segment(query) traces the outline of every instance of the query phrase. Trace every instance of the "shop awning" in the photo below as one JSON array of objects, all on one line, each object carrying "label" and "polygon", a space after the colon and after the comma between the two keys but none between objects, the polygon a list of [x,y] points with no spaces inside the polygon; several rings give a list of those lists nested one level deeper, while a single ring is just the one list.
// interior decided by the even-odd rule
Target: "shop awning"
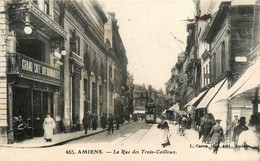
[{"label": "shop awning", "polygon": [[197,103],[198,105],[198,103],[205,95],[208,90],[204,90],[206,91],[201,92],[198,96],[193,98],[190,102],[185,105],[184,107],[193,106],[195,106]]},{"label": "shop awning", "polygon": [[166,114],[167,109],[166,111],[165,109],[162,113],[162,115]]},{"label": "shop awning", "polygon": [[178,103],[174,105],[170,108],[169,109],[170,111],[174,111],[178,112],[179,110],[179,103]]},{"label": "shop awning", "polygon": [[220,101],[233,98],[234,97],[237,95],[242,93],[246,91],[256,87],[259,86],[260,82],[260,57],[259,55],[253,63],[240,78],[228,91],[228,92],[219,98],[218,101]]},{"label": "shop awning", "polygon": [[207,107],[211,101],[212,101],[219,91],[225,82],[227,80],[225,79],[223,80],[216,85],[215,86],[215,87],[210,88],[208,92],[205,96],[200,102],[197,106],[196,109],[204,108],[208,108]]},{"label": "shop awning", "polygon": [[137,114],[145,114],[145,110],[136,110],[132,113]]}]

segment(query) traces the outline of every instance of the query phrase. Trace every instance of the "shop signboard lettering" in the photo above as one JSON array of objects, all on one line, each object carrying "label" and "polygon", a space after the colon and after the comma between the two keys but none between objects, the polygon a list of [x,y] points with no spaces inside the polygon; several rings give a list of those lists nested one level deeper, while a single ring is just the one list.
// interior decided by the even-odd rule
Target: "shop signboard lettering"
[{"label": "shop signboard lettering", "polygon": [[22,68],[23,70],[33,72],[33,63],[24,59],[22,59]]},{"label": "shop signboard lettering", "polygon": [[32,73],[40,75],[49,77],[53,78],[60,79],[60,71],[50,68],[46,66],[41,65],[25,59],[20,60],[22,61],[21,65],[23,70],[25,71],[32,72]]}]

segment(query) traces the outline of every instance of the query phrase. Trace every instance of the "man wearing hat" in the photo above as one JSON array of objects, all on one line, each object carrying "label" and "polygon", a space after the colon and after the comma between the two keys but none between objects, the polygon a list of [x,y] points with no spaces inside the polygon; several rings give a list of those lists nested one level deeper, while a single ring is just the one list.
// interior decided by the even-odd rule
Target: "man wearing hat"
[{"label": "man wearing hat", "polygon": [[234,147],[236,147],[238,142],[239,136],[242,132],[248,130],[248,127],[246,125],[246,118],[242,116],[239,120],[239,125],[238,125],[234,128],[233,135]]},{"label": "man wearing hat", "polygon": [[217,154],[219,146],[221,139],[223,136],[223,129],[220,125],[221,120],[219,119],[214,120],[216,121],[216,125],[213,126],[210,132],[210,136],[212,136],[211,141],[211,142],[213,149],[213,153]]},{"label": "man wearing hat", "polygon": [[233,132],[234,134],[234,128],[239,125],[239,121],[237,113],[235,116],[234,114],[234,119],[231,124],[230,130],[230,134],[229,137],[231,137],[231,140],[234,140],[233,135],[234,137]]},{"label": "man wearing hat", "polygon": [[251,116],[249,122],[249,130],[244,131],[240,134],[238,142],[238,145],[241,145],[247,148],[249,148],[257,150],[259,153],[260,149],[260,135],[258,130],[260,122],[258,116],[254,114],[252,115]]}]

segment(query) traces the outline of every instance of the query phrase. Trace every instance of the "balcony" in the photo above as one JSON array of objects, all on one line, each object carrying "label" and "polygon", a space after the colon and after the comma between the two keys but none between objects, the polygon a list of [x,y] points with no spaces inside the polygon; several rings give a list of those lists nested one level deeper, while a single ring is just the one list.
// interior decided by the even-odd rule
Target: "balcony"
[{"label": "balcony", "polygon": [[8,54],[7,55],[8,66],[7,73],[9,75],[16,75],[19,77],[23,78],[40,82],[47,83],[58,86],[62,85],[60,80],[61,76],[60,70],[56,68],[42,62],[26,56],[19,53],[10,53]]},{"label": "balcony", "polygon": [[69,58],[71,62],[77,65],[81,68],[83,68],[84,67],[83,60],[78,54],[72,51],[70,53],[70,57]]},{"label": "balcony", "polygon": [[49,16],[39,9],[37,5],[32,2],[19,2],[15,3],[11,3],[9,4],[10,12],[9,10],[9,15],[11,22],[14,22],[18,20],[22,20],[24,19],[23,16],[25,12],[31,13],[30,14],[30,25],[31,25],[36,29],[40,31],[49,37],[53,39],[67,39],[67,34],[65,30]]}]

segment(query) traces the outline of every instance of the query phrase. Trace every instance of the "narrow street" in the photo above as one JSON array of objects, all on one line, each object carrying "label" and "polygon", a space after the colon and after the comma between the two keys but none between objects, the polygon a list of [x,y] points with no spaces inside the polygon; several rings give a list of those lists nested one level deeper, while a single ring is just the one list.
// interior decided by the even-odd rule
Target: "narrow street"
[{"label": "narrow street", "polygon": [[[161,131],[157,129],[157,124],[147,124],[143,121],[137,121],[121,127],[119,130],[115,130],[113,134],[107,134],[107,132],[103,132],[98,134],[81,139],[73,141],[63,145],[49,148],[34,149],[28,148],[29,149],[13,148],[0,148],[0,160],[5,160],[6,157],[10,160],[24,160],[33,161],[38,160],[42,161],[65,160],[100,160],[98,159],[107,160],[140,160],[141,157],[144,160],[167,160],[228,160],[259,160],[259,153],[250,150],[245,152],[242,148],[236,153],[232,148],[220,148],[217,155],[213,154],[209,147],[210,145],[201,144],[198,138],[197,132],[193,130],[186,130],[186,136],[181,136],[177,135],[177,126],[170,124],[171,138],[170,136],[171,145],[164,148],[161,147],[160,142],[162,135]],[[29,154],[34,154],[33,156]]]}]

